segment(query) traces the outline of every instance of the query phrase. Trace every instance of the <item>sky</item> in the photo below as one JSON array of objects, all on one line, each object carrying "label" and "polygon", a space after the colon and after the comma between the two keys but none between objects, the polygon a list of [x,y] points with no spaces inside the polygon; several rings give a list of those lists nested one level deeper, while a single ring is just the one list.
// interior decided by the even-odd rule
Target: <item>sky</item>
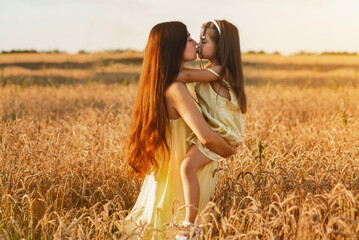
[{"label": "sky", "polygon": [[0,0],[0,51],[8,51],[14,49],[33,49],[41,51],[58,50],[74,53],[80,50],[93,51],[100,51],[116,49],[123,49],[144,50],[150,30],[157,23],[176,20],[184,23],[194,39],[198,40],[201,25],[205,22],[214,19],[226,19],[238,27],[240,34],[241,48],[243,52],[251,50],[271,52],[278,51],[284,54],[289,54],[301,51],[311,52],[338,51],[359,52],[359,0],[175,0],[25,0]]}]

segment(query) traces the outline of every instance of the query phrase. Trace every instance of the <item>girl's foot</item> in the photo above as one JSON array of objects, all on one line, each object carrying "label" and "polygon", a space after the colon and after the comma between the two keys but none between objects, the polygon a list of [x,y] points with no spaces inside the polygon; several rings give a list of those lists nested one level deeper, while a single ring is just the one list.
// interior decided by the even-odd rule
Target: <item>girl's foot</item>
[{"label": "girl's foot", "polygon": [[[180,224],[181,228],[182,229],[183,229],[181,233],[176,235],[175,238],[175,240],[190,240],[188,239],[194,240],[199,239],[201,231],[200,229],[194,229],[194,224],[188,221],[184,221]],[[194,230],[194,233],[190,234],[190,233]],[[191,236],[192,234],[192,238],[190,238]]]},{"label": "girl's foot", "polygon": [[175,236],[175,240],[188,240],[189,238],[188,239],[188,234],[191,230],[191,229],[193,226],[193,224],[188,221],[184,221],[179,224],[181,231],[180,233]]},{"label": "girl's foot", "polygon": [[188,240],[188,237],[186,236],[176,235],[175,238],[175,240]]},{"label": "girl's foot", "polygon": [[186,221],[183,221],[180,225],[186,228],[190,228],[194,226],[194,224],[190,222],[185,220]]}]

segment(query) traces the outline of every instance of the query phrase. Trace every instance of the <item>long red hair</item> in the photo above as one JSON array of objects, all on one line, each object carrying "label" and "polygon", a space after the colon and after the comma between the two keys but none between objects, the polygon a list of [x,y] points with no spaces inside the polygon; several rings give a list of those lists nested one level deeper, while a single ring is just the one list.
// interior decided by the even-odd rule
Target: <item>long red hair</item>
[{"label": "long red hair", "polygon": [[151,170],[157,171],[160,163],[155,158],[156,151],[161,150],[168,151],[168,145],[166,139],[166,127],[169,121],[167,115],[165,93],[170,84],[174,82],[176,76],[179,72],[182,62],[187,40],[187,28],[183,23],[175,21],[161,23],[156,25],[151,29],[145,51],[142,68],[136,98],[133,108],[129,138],[127,149],[127,161],[130,168],[130,174],[140,177],[142,177]]}]

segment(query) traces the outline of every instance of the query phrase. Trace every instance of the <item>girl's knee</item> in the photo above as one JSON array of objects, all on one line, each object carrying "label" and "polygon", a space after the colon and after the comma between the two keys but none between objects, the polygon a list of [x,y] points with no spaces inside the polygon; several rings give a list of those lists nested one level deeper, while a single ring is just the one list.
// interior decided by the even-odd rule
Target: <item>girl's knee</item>
[{"label": "girl's knee", "polygon": [[181,169],[180,169],[182,177],[183,176],[187,176],[191,175],[196,174],[197,170],[196,168],[195,170],[195,164],[193,164],[193,160],[189,158],[185,158],[182,162],[181,165]]}]

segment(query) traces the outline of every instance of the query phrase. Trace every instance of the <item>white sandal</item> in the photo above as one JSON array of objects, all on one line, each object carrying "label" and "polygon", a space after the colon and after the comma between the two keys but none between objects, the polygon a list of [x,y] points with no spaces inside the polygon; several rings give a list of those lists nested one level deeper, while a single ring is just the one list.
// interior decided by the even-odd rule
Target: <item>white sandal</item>
[{"label": "white sandal", "polygon": [[[188,235],[188,230],[190,230],[191,231],[194,226],[194,224],[188,221],[184,221],[179,224],[182,227],[187,229],[187,233]],[[175,240],[189,240],[189,237],[177,234],[175,237]],[[195,240],[198,239],[198,235],[196,233],[192,238],[191,240]]]},{"label": "white sandal", "polygon": [[188,237],[186,236],[176,235],[175,238],[175,240],[188,240]]}]

